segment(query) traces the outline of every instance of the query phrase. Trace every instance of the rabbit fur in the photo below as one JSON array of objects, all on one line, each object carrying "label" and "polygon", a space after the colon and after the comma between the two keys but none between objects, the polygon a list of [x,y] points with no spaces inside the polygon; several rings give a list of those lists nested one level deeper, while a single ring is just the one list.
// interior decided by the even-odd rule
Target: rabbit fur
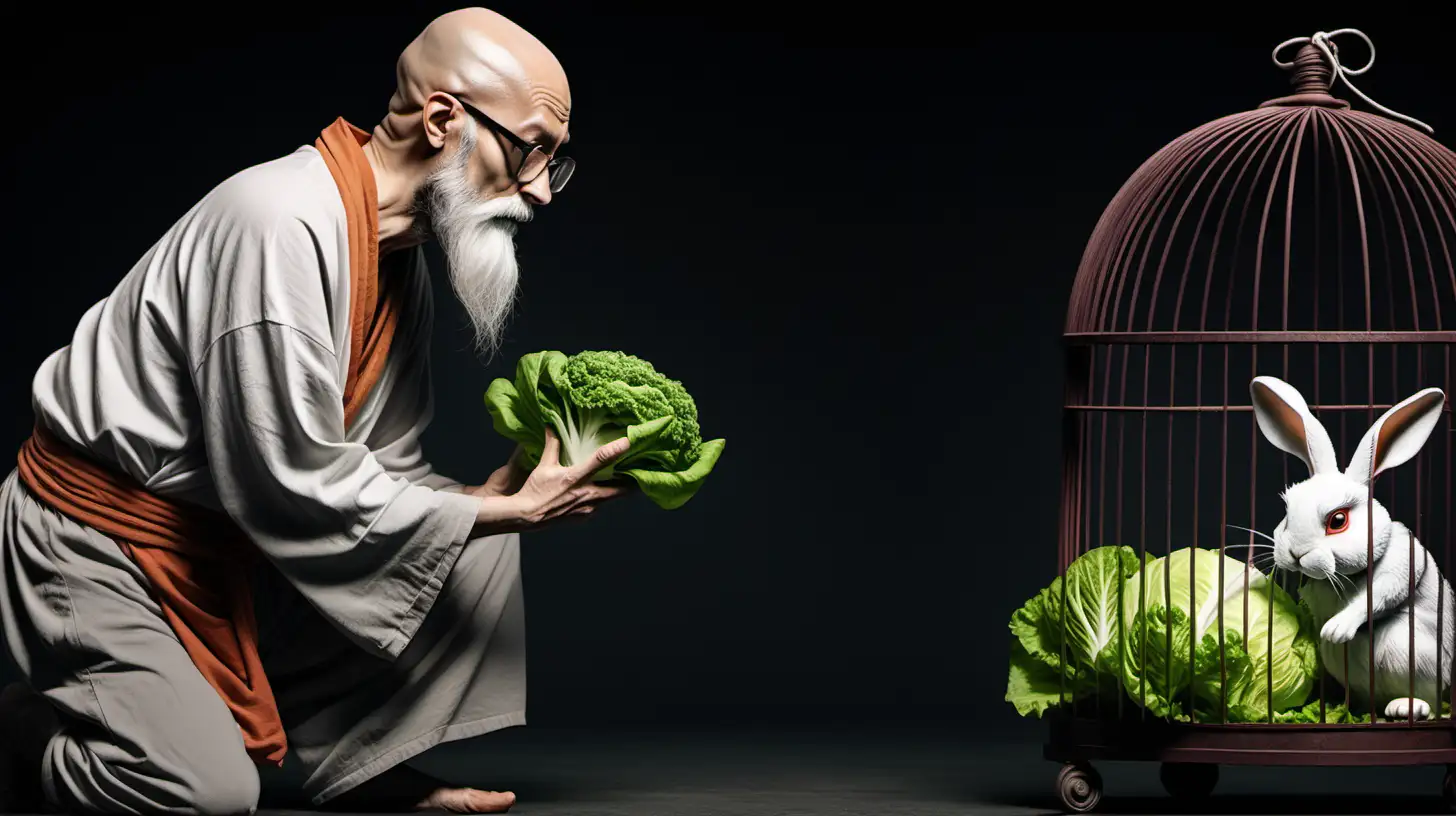
[{"label": "rabbit fur", "polygon": [[[1348,467],[1340,471],[1330,437],[1295,387],[1274,377],[1254,377],[1250,387],[1256,422],[1266,438],[1278,448],[1303,460],[1311,476],[1283,491],[1286,514],[1273,533],[1275,567],[1307,576],[1300,596],[1308,602],[1319,636],[1319,656],[1332,677],[1350,692],[1351,701],[1392,718],[1428,719],[1449,688],[1456,631],[1456,610],[1451,589],[1430,553],[1371,494],[1370,485],[1380,474],[1414,458],[1438,424],[1445,402],[1442,390],[1428,387],[1388,409],[1365,434]],[[1370,700],[1370,636],[1368,620],[1374,620],[1375,700]],[[1411,625],[1415,633],[1414,690],[1412,695]]]}]

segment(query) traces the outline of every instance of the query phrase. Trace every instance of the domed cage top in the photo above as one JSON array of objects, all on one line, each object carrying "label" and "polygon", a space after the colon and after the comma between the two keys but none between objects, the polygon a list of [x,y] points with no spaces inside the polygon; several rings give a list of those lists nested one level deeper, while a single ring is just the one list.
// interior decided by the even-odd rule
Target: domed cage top
[{"label": "domed cage top", "polygon": [[[1408,597],[1426,590],[1427,562],[1450,584],[1456,540],[1453,506],[1452,344],[1456,339],[1456,154],[1394,114],[1365,113],[1332,93],[1334,79],[1357,73],[1342,67],[1331,37],[1316,34],[1288,64],[1295,92],[1196,128],[1161,148],[1134,173],[1108,205],[1087,245],[1071,295],[1065,332],[1068,350],[1058,574],[1092,549],[1127,546],[1142,564],[1188,548],[1213,550],[1219,558],[1175,560],[1189,586],[1198,586],[1197,570],[1217,566],[1217,609],[1187,598],[1190,630],[1218,638],[1214,659],[1201,656],[1197,633],[1174,642],[1174,626],[1128,630],[1132,615],[1177,608],[1170,565],[1153,584],[1131,579],[1118,589],[1117,661],[1135,660],[1142,674],[1136,684],[1083,683],[1099,666],[1066,666],[1046,756],[1064,763],[1062,801],[1074,810],[1091,777],[1081,763],[1100,758],[1161,760],[1166,763],[1385,764],[1456,763],[1451,645],[1456,639],[1456,610],[1447,591],[1416,599],[1437,606],[1433,617],[1380,608],[1379,567],[1323,579],[1289,562],[1277,569],[1273,537],[1288,512],[1291,527],[1315,523],[1296,514],[1334,511],[1285,503],[1285,490],[1312,476],[1304,460],[1275,445],[1260,427],[1251,385],[1257,376],[1288,384],[1326,431],[1344,472],[1369,430],[1397,405],[1379,440],[1405,425],[1430,432],[1413,457],[1377,474],[1363,495],[1350,497],[1369,563],[1401,563]],[[1366,611],[1354,640],[1317,646],[1318,674],[1298,716],[1277,709],[1274,652],[1293,648],[1274,633],[1275,589],[1258,589],[1271,581],[1306,616],[1319,592]],[[1249,671],[1229,643],[1252,645],[1267,643],[1256,700],[1229,700],[1230,672]],[[1217,693],[1147,702],[1160,673]],[[1405,671],[1391,671],[1386,629],[1400,627]],[[1374,501],[1397,523],[1376,531],[1377,513],[1359,513]],[[1269,401],[1269,412],[1289,411],[1288,400]]]}]

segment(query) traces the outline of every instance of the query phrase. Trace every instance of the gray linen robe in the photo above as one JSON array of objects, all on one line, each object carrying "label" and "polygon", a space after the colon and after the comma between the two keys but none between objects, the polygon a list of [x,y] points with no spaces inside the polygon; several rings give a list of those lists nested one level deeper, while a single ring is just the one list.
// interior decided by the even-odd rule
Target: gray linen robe
[{"label": "gray linen robe", "polygon": [[[229,512],[268,558],[254,578],[263,655],[291,744],[285,762],[316,806],[439,743],[525,723],[525,647],[518,535],[470,538],[477,504],[427,463],[418,441],[432,414],[428,353],[432,307],[423,254],[416,248],[381,260],[411,278],[410,297],[382,377],[353,425],[345,431],[341,398],[350,347],[348,241],[342,200],[321,156],[311,145],[244,170],[215,187],[156,242],[107,297],[85,313],[69,344],[44,360],[33,381],[33,411],[53,433],[165,494]],[[12,471],[0,490],[0,641],[20,674],[61,712],[63,725],[45,753],[43,784],[53,805],[136,813],[247,812],[256,806],[260,782],[228,709],[190,661],[148,591],[146,580],[112,540],[39,504]]]}]

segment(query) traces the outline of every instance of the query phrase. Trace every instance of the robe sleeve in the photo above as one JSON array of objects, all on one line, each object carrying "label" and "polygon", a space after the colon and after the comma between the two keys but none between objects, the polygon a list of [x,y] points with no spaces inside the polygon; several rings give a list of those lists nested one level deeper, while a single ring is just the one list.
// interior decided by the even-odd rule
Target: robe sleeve
[{"label": "robe sleeve", "polygon": [[[385,659],[396,658],[414,635],[438,595],[475,524],[479,499],[436,489],[388,472],[365,444],[346,441],[338,361],[333,350],[310,333],[278,320],[262,319],[222,332],[208,345],[194,369],[208,463],[223,507],[278,569],[322,615],[363,648]],[[288,263],[294,281],[320,275],[316,259],[309,270],[308,248],[269,237],[257,251],[233,251],[228,259],[238,280],[267,280],[277,269],[250,274],[239,265]]]}]

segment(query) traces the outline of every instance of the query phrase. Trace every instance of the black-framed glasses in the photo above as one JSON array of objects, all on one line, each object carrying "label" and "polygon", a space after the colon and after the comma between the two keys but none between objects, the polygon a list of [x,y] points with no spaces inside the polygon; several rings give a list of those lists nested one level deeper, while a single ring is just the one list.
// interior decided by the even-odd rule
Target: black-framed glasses
[{"label": "black-framed glasses", "polygon": [[548,183],[552,193],[558,193],[564,188],[574,172],[576,161],[569,157],[550,157],[541,146],[530,144],[471,104],[462,99],[455,97],[466,111],[489,129],[505,138],[524,155],[515,175],[519,185],[528,185],[533,182],[544,172],[548,173]]}]

